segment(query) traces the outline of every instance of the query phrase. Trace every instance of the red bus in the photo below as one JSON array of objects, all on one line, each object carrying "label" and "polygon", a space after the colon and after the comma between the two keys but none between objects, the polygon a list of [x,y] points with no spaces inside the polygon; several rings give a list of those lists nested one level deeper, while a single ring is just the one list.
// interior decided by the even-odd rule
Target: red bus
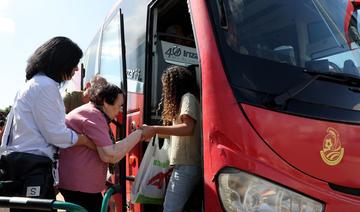
[{"label": "red bus", "polygon": [[[329,1],[325,0],[174,0],[122,0],[114,6],[88,48],[82,61],[85,70],[82,83],[89,81],[94,74],[99,74],[127,91],[126,110],[119,119],[124,124],[115,131],[120,138],[144,124],[160,124],[160,114],[157,108],[161,94],[160,76],[167,66],[174,64],[195,68],[201,94],[201,123],[203,171],[203,197],[200,201],[203,211],[312,211],[317,212],[360,211],[360,126],[359,30],[358,15],[359,2],[350,0]],[[121,191],[109,202],[112,211],[153,211],[149,206],[130,203],[130,192],[133,178],[137,173],[146,142],[135,147],[120,164],[113,178],[113,183],[121,185]]]}]

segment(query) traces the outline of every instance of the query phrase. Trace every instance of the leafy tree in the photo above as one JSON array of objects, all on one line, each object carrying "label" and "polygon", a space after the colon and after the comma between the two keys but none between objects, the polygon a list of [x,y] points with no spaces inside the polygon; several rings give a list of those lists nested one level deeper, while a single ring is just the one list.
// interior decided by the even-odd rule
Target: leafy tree
[{"label": "leafy tree", "polygon": [[10,111],[12,107],[13,106],[9,106],[5,108],[4,110],[6,117]]},{"label": "leafy tree", "polygon": [[4,125],[2,124],[6,122],[6,118],[11,109],[11,106],[9,106],[4,109],[0,109],[0,122],[1,122],[0,124],[2,125]]}]

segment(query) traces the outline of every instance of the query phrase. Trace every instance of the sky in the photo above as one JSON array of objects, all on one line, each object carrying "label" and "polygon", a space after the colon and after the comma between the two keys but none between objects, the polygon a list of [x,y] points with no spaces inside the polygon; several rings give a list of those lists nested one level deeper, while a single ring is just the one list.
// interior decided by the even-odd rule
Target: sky
[{"label": "sky", "polygon": [[51,38],[57,36],[64,36],[68,37],[80,46],[84,52],[95,34],[100,28],[105,18],[117,0],[0,0],[0,110],[12,104],[17,91],[25,82],[25,69],[27,64],[27,60],[36,49],[42,44]]}]

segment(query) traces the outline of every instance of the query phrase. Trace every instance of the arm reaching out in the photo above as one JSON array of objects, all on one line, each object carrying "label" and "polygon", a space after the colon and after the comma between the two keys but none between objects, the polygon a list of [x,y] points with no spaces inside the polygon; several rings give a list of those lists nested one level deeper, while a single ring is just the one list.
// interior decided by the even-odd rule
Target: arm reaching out
[{"label": "arm reaching out", "polygon": [[187,115],[182,115],[181,118],[182,123],[180,124],[175,125],[171,126],[159,126],[153,125],[155,126],[143,125],[142,127],[143,131],[143,135],[146,140],[148,140],[156,134],[158,134],[163,135],[160,137],[170,136],[168,135],[183,136],[189,136],[193,134],[194,133],[195,125],[196,121],[194,119]]},{"label": "arm reaching out", "polygon": [[138,143],[142,140],[142,130],[137,130],[133,132],[128,136],[122,140],[118,141],[114,144],[109,146],[97,147],[98,153],[102,161],[110,163],[116,163],[122,159],[126,154],[128,152]]}]

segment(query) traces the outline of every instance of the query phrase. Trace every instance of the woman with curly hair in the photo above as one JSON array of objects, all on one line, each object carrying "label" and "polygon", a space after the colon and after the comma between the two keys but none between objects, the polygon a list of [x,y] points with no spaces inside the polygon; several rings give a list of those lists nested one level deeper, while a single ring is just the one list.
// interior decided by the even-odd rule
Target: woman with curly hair
[{"label": "woman with curly hair", "polygon": [[162,92],[162,99],[163,109],[162,116],[163,126],[143,126],[143,134],[145,138],[150,138],[157,134],[170,136],[171,147],[170,154],[170,164],[174,167],[167,189],[165,197],[164,208],[164,212],[175,211],[183,211],[183,207],[190,196],[195,186],[199,183],[201,176],[200,157],[199,116],[199,104],[197,96],[197,88],[195,78],[188,69],[177,66],[170,66],[164,73],[161,78],[163,87]]}]

